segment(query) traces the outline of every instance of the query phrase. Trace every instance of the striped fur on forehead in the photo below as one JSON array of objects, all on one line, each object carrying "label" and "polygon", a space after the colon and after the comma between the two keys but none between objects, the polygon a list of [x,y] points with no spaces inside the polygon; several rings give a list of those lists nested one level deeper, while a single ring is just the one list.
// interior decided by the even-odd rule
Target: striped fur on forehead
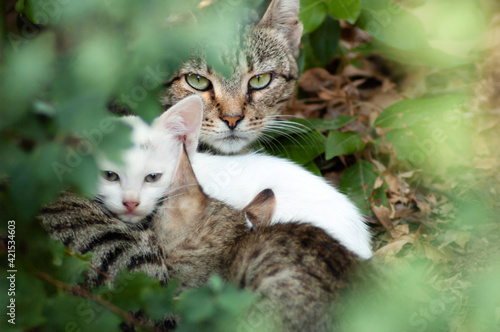
[{"label": "striped fur on forehead", "polygon": [[[257,24],[238,27],[238,32],[229,45],[217,45],[216,50],[219,62],[231,70],[228,78],[216,71],[217,66],[209,61],[208,48],[199,45],[195,47],[192,57],[182,64],[174,76],[165,86],[165,91],[160,99],[166,110],[189,95],[196,94],[203,98],[204,110],[204,117],[199,138],[202,145],[223,153],[236,153],[258,140],[265,130],[275,122],[277,117],[284,109],[287,101],[291,98],[298,75],[297,59],[302,28],[298,18],[299,0],[273,0],[262,20]],[[190,74],[200,75],[210,81],[210,85],[204,90],[198,90],[187,81]],[[254,76],[271,74],[270,83],[262,89],[250,87],[250,81]],[[209,40],[210,45],[216,44],[216,40]],[[213,53],[214,46],[210,46]]]}]

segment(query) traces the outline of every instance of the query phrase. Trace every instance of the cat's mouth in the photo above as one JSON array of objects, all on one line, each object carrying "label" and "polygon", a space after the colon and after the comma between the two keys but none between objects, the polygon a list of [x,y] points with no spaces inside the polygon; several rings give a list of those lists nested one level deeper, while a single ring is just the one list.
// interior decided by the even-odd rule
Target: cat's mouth
[{"label": "cat's mouth", "polygon": [[242,140],[245,138],[237,136],[237,135],[234,134],[234,133],[224,138],[220,139],[222,141],[235,141]]},{"label": "cat's mouth", "polygon": [[133,222],[133,223],[141,220],[146,217],[144,215],[135,211],[133,212],[127,212],[129,211],[120,213],[119,214],[120,219],[121,219],[128,222]]}]

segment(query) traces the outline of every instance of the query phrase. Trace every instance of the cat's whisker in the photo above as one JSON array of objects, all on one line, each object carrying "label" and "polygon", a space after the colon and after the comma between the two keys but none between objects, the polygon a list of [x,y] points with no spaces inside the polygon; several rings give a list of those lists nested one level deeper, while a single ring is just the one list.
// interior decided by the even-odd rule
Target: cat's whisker
[{"label": "cat's whisker", "polygon": [[299,130],[300,128],[300,131],[308,132],[312,130],[313,129],[301,123],[284,120],[275,120],[271,119],[270,121],[269,119],[269,124],[273,126],[280,126]]},{"label": "cat's whisker", "polygon": [[[275,138],[265,133],[262,133],[261,138],[260,136],[259,141],[264,142],[264,144],[270,145],[273,152],[275,147],[278,152],[280,151],[282,151],[286,152],[286,150],[284,146],[278,141],[274,139]],[[281,147],[281,150],[276,144],[274,143],[278,143]]]},{"label": "cat's whisker", "polygon": [[284,123],[284,121],[276,121],[270,125],[270,126],[265,129],[269,131],[273,129],[278,131],[274,132],[284,136],[287,134],[290,135],[297,135],[302,138],[306,139],[313,146],[315,141],[310,138],[310,134],[314,130],[310,128],[301,124],[295,123]]},{"label": "cat's whisker", "polygon": [[299,141],[291,135],[286,133],[283,133],[279,131],[272,129],[269,130],[270,133],[274,133],[283,134],[281,135],[289,139],[295,143],[296,145],[305,150],[307,150],[307,148]]},{"label": "cat's whisker", "polygon": [[[306,128],[308,129],[298,128],[294,126],[290,126],[290,124],[282,124],[276,123],[265,129],[269,132],[271,132],[279,134],[288,137],[291,139],[294,139],[288,135],[296,135],[306,140],[312,145],[314,145],[314,140],[310,139],[310,135],[313,131],[313,130],[307,127]],[[300,129],[302,130],[298,130],[294,131],[296,129]],[[282,129],[287,129],[283,131]],[[290,130],[290,129],[294,129],[294,130]]]},{"label": "cat's whisker", "polygon": [[275,115],[270,115],[266,117],[273,118],[273,117],[276,118],[280,117],[283,118],[302,118],[296,115],[291,115],[281,114],[277,114]]},{"label": "cat's whisker", "polygon": [[268,127],[269,128],[279,129],[287,132],[293,134],[307,134],[313,131],[314,130],[302,124],[297,123],[293,122],[283,121],[278,121],[274,120],[276,121],[270,121],[267,125],[265,131]]}]

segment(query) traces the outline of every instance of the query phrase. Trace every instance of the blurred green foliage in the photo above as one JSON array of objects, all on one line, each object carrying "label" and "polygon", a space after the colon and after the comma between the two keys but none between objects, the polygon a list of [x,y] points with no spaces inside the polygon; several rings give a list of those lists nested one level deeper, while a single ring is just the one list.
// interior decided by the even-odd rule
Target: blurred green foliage
[{"label": "blurred green foliage", "polygon": [[[66,251],[62,244],[49,239],[34,217],[41,206],[57,197],[61,190],[69,188],[84,195],[93,195],[97,173],[95,155],[103,153],[118,159],[121,151],[129,146],[129,128],[109,120],[108,103],[117,99],[150,122],[161,110],[157,100],[163,84],[198,43],[203,43],[215,69],[223,73],[229,72],[217,58],[217,46],[231,41],[237,23],[244,20],[245,12],[267,2],[261,1],[217,0],[206,6],[199,6],[200,1],[68,0],[18,0],[15,7],[19,14],[17,31],[1,28],[2,49],[0,71],[0,196],[1,235],[6,233],[5,220],[16,220],[16,288],[17,318],[15,327],[0,319],[1,331],[116,331],[125,317],[110,309],[116,307],[124,312],[140,309],[156,320],[176,310],[184,320],[181,330],[233,331],[239,316],[255,301],[251,295],[214,277],[207,286],[175,297],[176,282],[164,287],[142,275],[122,274],[113,288],[96,289],[90,297],[74,297],[63,287],[71,287],[82,281],[82,272],[89,268],[88,257],[76,256]],[[402,165],[423,170],[423,176],[442,176],[459,179],[456,170],[470,169],[473,147],[469,138],[474,135],[474,124],[467,102],[470,90],[433,90],[418,99],[407,99],[385,109],[365,134],[344,130],[356,117],[345,116],[324,120],[292,120],[304,130],[272,134],[273,141],[262,145],[268,152],[289,158],[320,174],[320,159],[331,160],[340,156],[354,154],[356,161],[344,173],[340,186],[365,214],[371,214],[371,200],[387,206],[387,184],[374,188],[381,171],[363,155],[381,151],[384,144],[392,144]],[[299,63],[302,69],[325,66],[336,56],[347,58],[341,39],[340,19],[357,25],[372,37],[371,42],[363,42],[352,52],[380,55],[405,66],[424,66],[437,69],[470,67],[478,58],[471,54],[459,54],[435,48],[433,41],[472,39],[484,32],[488,16],[475,1],[459,0],[452,5],[428,3],[424,8],[436,21],[430,34],[418,17],[387,0],[302,0],[300,18],[304,25],[303,47]],[[426,280],[427,267],[402,265],[395,268],[385,281],[390,287],[367,290],[366,294],[353,296],[345,310],[345,331],[423,331],[449,330],[451,315],[460,312],[464,318],[459,324],[463,331],[498,331],[499,288],[495,271],[474,278],[474,287],[463,297],[471,300],[459,308],[459,296],[448,294],[446,289],[437,292]],[[483,220],[495,216],[485,205],[480,193],[474,189],[459,200],[461,227],[470,230],[472,220],[479,214]],[[6,269],[0,270],[0,307],[7,307],[6,291],[9,287]],[[382,130],[383,135],[372,135],[375,129]],[[99,295],[104,304],[91,299]],[[1,253],[2,266],[8,257]]]}]

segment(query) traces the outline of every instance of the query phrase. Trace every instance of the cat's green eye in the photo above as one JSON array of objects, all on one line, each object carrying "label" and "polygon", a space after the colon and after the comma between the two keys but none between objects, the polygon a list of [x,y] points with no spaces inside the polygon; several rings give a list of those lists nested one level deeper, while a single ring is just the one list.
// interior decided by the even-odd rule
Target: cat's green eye
[{"label": "cat's green eye", "polygon": [[145,182],[151,183],[156,182],[161,178],[162,174],[163,173],[152,173],[154,174],[150,174],[145,177]]},{"label": "cat's green eye", "polygon": [[119,180],[120,179],[118,174],[114,172],[110,171],[102,171],[102,175],[104,179],[111,182],[115,182]]},{"label": "cat's green eye", "polygon": [[271,73],[267,73],[265,74],[257,75],[253,77],[249,80],[249,85],[252,89],[257,90],[263,89],[267,87],[270,84],[272,77]]},{"label": "cat's green eye", "polygon": [[195,89],[200,91],[204,91],[208,90],[211,86],[211,82],[206,78],[202,76],[195,74],[189,74],[187,75],[186,76],[186,80],[189,85]]}]

